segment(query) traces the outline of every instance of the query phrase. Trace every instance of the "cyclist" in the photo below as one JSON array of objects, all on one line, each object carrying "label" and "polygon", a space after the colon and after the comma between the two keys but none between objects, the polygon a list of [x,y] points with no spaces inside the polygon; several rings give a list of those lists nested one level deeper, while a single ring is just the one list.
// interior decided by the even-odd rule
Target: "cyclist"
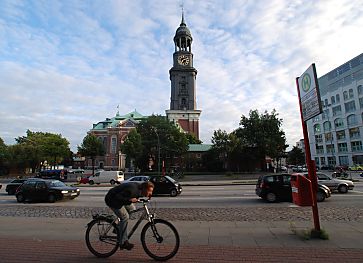
[{"label": "cyclist", "polygon": [[129,183],[124,183],[110,189],[105,197],[105,202],[110,209],[114,212],[116,216],[120,218],[119,229],[119,233],[120,249],[125,249],[130,250],[135,246],[128,241],[127,227],[129,218],[129,211],[135,210],[135,206],[132,204],[137,202],[139,197],[147,197],[151,198],[154,187],[153,183],[147,181],[140,184],[131,182]]}]

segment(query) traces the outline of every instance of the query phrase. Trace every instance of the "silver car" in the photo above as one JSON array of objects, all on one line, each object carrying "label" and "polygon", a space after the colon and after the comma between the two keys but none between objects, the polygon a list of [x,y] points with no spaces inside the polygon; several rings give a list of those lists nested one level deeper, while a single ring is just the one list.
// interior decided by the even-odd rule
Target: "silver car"
[{"label": "silver car", "polygon": [[[318,182],[321,184],[323,184],[330,188],[331,191],[337,191],[340,193],[346,193],[354,188],[354,184],[352,181],[348,180],[343,180],[335,178],[333,178],[323,173],[319,172],[317,172]],[[305,176],[307,176],[307,173],[304,173]]]}]

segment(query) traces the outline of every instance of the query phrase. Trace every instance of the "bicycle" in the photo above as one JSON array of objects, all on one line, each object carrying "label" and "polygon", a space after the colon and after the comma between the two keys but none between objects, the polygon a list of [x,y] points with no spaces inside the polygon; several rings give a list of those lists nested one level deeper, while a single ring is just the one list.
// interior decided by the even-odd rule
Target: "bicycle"
[{"label": "bicycle", "polygon": [[[137,203],[142,203],[142,207],[139,208],[130,212],[130,216],[135,213],[142,211],[143,212],[128,234],[129,240],[133,234],[144,219],[148,221],[144,226],[141,232],[141,240],[142,246],[147,255],[158,261],[165,261],[175,256],[178,251],[180,243],[179,235],[175,227],[169,222],[165,220],[155,218],[154,214],[150,212],[148,207],[149,199],[139,199]],[[120,244],[118,239],[119,231],[118,224],[120,219],[116,215],[106,214],[97,214],[93,216],[93,220],[88,223],[85,238],[87,246],[91,253],[98,257],[103,258],[109,257],[115,253],[118,249]]]}]

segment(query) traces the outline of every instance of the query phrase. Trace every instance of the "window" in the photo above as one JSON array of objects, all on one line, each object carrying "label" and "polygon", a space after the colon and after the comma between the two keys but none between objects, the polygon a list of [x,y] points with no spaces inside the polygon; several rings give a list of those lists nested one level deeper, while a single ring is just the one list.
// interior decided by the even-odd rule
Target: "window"
[{"label": "window", "polygon": [[330,121],[326,121],[326,123],[325,121],[323,125],[324,127],[324,131],[330,131],[331,129],[331,125]]},{"label": "window", "polygon": [[343,119],[339,118],[335,119],[334,122],[335,128],[340,128],[344,127],[344,123]]},{"label": "window", "polygon": [[327,133],[325,135],[325,142],[332,142],[333,140],[333,136],[331,132]]},{"label": "window", "polygon": [[353,91],[353,89],[349,89],[349,97],[351,100],[354,96]]},{"label": "window", "polygon": [[329,118],[329,109],[325,109],[322,114],[322,118],[323,120],[327,118]]},{"label": "window", "polygon": [[341,106],[339,105],[337,106],[336,106],[332,108],[333,114],[333,116],[336,116],[341,114]]},{"label": "window", "polygon": [[325,159],[325,157],[320,157],[321,165],[325,165],[326,164]]},{"label": "window", "polygon": [[339,164],[342,165],[349,165],[349,161],[348,156],[339,156]]},{"label": "window", "polygon": [[360,132],[359,128],[351,128],[353,129],[349,129],[349,134],[351,139],[356,139],[360,138]]},{"label": "window", "polygon": [[363,107],[363,98],[359,98],[359,103],[361,110]]},{"label": "window", "polygon": [[360,151],[362,151],[363,150],[362,143],[361,141],[353,141],[355,142],[351,142],[351,147],[353,152]]},{"label": "window", "polygon": [[342,140],[346,138],[345,133],[345,131],[343,130],[341,131],[337,131],[336,134],[337,140]]},{"label": "window", "polygon": [[340,101],[340,95],[338,93],[336,96],[336,102],[339,103]]},{"label": "window", "polygon": [[318,134],[320,135],[315,135],[315,142],[318,143],[322,143],[323,142],[322,138],[322,134]]},{"label": "window", "polygon": [[328,160],[328,165],[333,166],[337,165],[336,164],[336,160],[335,156],[331,156],[327,158]]},{"label": "window", "polygon": [[313,122],[319,122],[319,116],[320,115],[316,116],[313,118]]},{"label": "window", "polygon": [[335,96],[331,96],[331,103],[334,104],[335,104]]},{"label": "window", "polygon": [[346,113],[353,112],[356,110],[355,103],[355,101],[351,101],[347,103],[345,103],[345,111]]},{"label": "window", "polygon": [[317,154],[324,154],[324,150],[323,145],[316,145],[316,150]]},{"label": "window", "polygon": [[360,84],[357,88],[358,93],[359,97],[361,95],[363,95],[363,86],[361,85]]},{"label": "window", "polygon": [[330,144],[326,146],[327,153],[335,153],[335,149],[333,144]]},{"label": "window", "polygon": [[356,115],[354,114],[350,115],[347,117],[347,122],[348,126],[350,126],[357,125],[358,121],[357,123]]},{"label": "window", "polygon": [[319,157],[315,157],[315,161],[316,165],[319,165]]},{"label": "window", "polygon": [[314,124],[314,133],[320,133],[321,131],[321,129],[320,124],[316,124],[315,126]]},{"label": "window", "polygon": [[325,99],[324,102],[324,106],[327,107],[329,103],[328,104],[328,99]]},{"label": "window", "polygon": [[338,152],[347,152],[348,151],[347,147],[347,143],[338,143]]},{"label": "window", "polygon": [[117,143],[117,139],[114,135],[111,139],[111,153],[115,154],[116,152]]},{"label": "window", "polygon": [[348,93],[349,92],[345,91],[344,90],[343,95],[344,100],[348,100]]}]

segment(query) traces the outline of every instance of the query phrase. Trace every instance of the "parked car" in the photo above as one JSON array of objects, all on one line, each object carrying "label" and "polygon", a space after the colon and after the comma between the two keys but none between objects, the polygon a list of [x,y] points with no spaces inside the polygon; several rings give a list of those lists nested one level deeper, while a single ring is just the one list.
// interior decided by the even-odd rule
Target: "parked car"
[{"label": "parked car", "polygon": [[68,173],[71,174],[84,174],[85,170],[84,172],[84,169],[72,169],[68,170]]},{"label": "parked car", "polygon": [[79,188],[69,186],[58,180],[53,180],[36,179],[32,180],[28,180],[19,187],[16,192],[16,198],[18,202],[33,201],[47,201],[52,203],[58,200],[67,199],[73,199],[79,196],[80,192]]},{"label": "parked car", "polygon": [[68,171],[64,169],[52,169],[48,170],[43,170],[38,173],[37,177],[44,179],[51,179],[60,180],[62,181],[67,179],[67,175]]},{"label": "parked car", "polygon": [[124,181],[124,175],[123,171],[106,171],[102,170],[97,172],[93,175],[89,176],[89,183],[90,185],[104,183],[109,183],[112,185],[116,184],[114,183],[119,183],[123,181]]},{"label": "parked car", "polygon": [[[343,180],[335,178],[333,178],[323,173],[319,172],[317,172],[317,174],[318,182],[327,186],[332,191],[337,191],[340,193],[346,193],[354,188],[354,184],[352,181],[348,180]],[[304,176],[308,177],[308,173],[304,173]]]},{"label": "parked car", "polygon": [[350,166],[349,165],[348,170],[353,171],[363,171],[363,165],[355,164],[356,165]]},{"label": "parked car", "polygon": [[153,195],[164,195],[166,194],[171,196],[174,197],[182,193],[182,187],[179,183],[169,176],[159,176],[155,175],[149,177],[149,181],[153,183],[155,187],[154,188]]},{"label": "parked car", "polygon": [[7,185],[5,190],[8,194],[9,195],[14,195],[16,192],[17,188],[23,184],[27,179],[15,179],[13,180],[9,183]]},{"label": "parked car", "polygon": [[138,183],[142,183],[146,181],[149,181],[150,177],[148,176],[141,175],[139,176],[133,176],[127,179],[120,183],[134,182]]},{"label": "parked car", "polygon": [[[292,176],[289,174],[274,174],[272,175],[264,175],[260,176],[257,182],[255,191],[256,195],[269,202],[286,201],[292,201],[292,189],[290,181]],[[321,202],[330,197],[331,195],[331,190],[326,186],[318,183],[317,201]]]},{"label": "parked car", "polygon": [[85,176],[87,177],[81,177],[79,180],[79,184],[88,184],[89,182],[89,176]]}]

